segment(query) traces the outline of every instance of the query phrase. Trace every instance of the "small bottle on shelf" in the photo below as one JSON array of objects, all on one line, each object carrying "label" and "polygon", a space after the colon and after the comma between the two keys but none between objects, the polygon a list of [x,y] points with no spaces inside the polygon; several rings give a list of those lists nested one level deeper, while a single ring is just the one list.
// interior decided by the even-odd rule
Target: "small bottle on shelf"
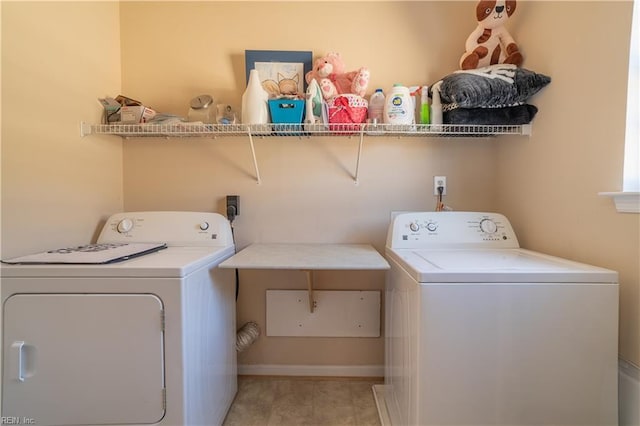
[{"label": "small bottle on shelf", "polygon": [[442,106],[440,96],[440,82],[432,86],[432,93],[431,116],[431,125],[439,125],[443,124]]},{"label": "small bottle on shelf", "polygon": [[420,116],[420,124],[430,124],[431,120],[430,115],[430,107],[428,97],[428,86],[421,86],[421,93]]},{"label": "small bottle on shelf", "polygon": [[371,96],[369,101],[368,112],[368,119],[371,124],[382,124],[383,120],[383,116],[385,101],[385,96],[383,90],[379,87]]}]

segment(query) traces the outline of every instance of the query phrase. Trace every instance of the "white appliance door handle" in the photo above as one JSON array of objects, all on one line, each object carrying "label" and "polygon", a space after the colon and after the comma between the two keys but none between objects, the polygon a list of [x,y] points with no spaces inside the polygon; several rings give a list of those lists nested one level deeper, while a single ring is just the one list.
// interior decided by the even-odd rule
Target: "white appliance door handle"
[{"label": "white appliance door handle", "polygon": [[25,341],[16,341],[12,343],[10,350],[9,363],[9,368],[10,374],[17,378],[18,382],[24,382],[24,378],[23,371],[24,367],[23,358],[23,348],[25,345]]}]

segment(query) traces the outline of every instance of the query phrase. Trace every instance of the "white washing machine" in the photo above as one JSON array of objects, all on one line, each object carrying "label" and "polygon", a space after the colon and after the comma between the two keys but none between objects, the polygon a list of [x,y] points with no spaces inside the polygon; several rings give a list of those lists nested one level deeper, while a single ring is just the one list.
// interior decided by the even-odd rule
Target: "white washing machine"
[{"label": "white washing machine", "polygon": [[385,384],[374,389],[383,423],[397,425],[599,425],[617,425],[618,284],[616,272],[521,249],[510,223],[504,216],[491,213],[452,212],[402,213],[394,218],[388,233],[386,255],[391,265],[386,284],[386,341]]},{"label": "white washing machine", "polygon": [[[229,221],[219,214],[188,212],[136,212],[117,214],[108,219],[95,245],[38,254],[10,260],[24,264],[4,264],[1,268],[3,316],[2,418],[40,425],[218,425],[222,423],[237,391],[235,336],[235,279],[233,271],[220,269],[216,266],[235,252]],[[137,251],[146,250],[148,245],[162,250],[138,256]],[[134,248],[133,253],[121,254],[126,248]]]}]

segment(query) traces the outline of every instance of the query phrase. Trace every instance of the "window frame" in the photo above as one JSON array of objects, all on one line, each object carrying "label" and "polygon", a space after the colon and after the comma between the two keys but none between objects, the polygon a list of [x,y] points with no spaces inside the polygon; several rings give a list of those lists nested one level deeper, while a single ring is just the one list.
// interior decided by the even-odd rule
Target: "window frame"
[{"label": "window frame", "polygon": [[629,52],[629,65],[627,107],[625,141],[625,150],[623,180],[623,190],[619,192],[603,192],[599,195],[613,197],[618,212],[627,213],[640,213],[640,83],[640,0],[633,0],[633,10],[630,47]]}]

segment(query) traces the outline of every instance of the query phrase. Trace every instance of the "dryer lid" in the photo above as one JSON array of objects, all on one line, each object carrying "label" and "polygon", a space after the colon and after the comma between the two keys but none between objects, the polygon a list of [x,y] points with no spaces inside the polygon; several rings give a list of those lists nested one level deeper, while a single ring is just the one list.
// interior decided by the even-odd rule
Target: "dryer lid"
[{"label": "dryer lid", "polygon": [[1,261],[4,263],[11,264],[103,264],[119,262],[161,250],[168,246],[164,243],[103,243],[101,244],[90,244],[79,246],[62,248]]},{"label": "dryer lid", "polygon": [[181,247],[170,247],[145,256],[136,257],[125,261],[105,264],[42,264],[14,265],[2,264],[0,268],[0,275],[3,279],[11,277],[22,278],[30,277],[51,278],[55,277],[112,278],[183,278],[202,268],[212,268],[233,254],[236,248],[232,245],[227,247],[203,247],[199,246]]}]

